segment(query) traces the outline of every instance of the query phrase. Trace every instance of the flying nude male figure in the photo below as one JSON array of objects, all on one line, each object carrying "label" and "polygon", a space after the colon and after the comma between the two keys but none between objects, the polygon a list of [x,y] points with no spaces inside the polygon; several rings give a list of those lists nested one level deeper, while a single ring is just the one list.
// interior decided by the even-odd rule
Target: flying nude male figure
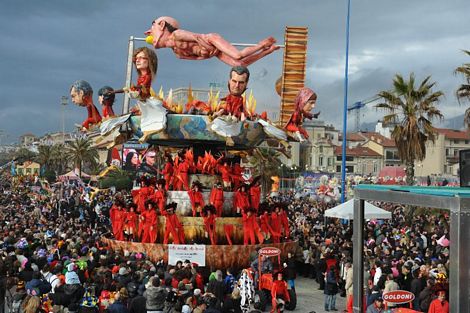
[{"label": "flying nude male figure", "polygon": [[201,34],[191,32],[179,29],[179,25],[178,21],[171,17],[160,17],[153,21],[150,29],[144,33],[150,37],[147,37],[147,42],[152,44],[156,49],[165,48],[171,48],[179,59],[202,60],[214,57],[231,66],[247,66],[267,55],[281,47],[275,45],[276,41],[273,37],[269,37],[250,47],[245,48],[241,51],[236,48],[217,33]]}]

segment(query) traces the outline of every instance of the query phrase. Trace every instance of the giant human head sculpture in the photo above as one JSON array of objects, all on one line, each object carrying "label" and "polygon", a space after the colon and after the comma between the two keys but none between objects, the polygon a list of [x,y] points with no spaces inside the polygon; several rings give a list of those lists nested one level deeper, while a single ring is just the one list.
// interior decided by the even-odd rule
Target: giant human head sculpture
[{"label": "giant human head sculpture", "polygon": [[81,80],[77,80],[71,85],[70,92],[71,99],[73,103],[78,105],[81,106],[86,106],[92,102],[93,90],[91,86],[87,81]]},{"label": "giant human head sculpture", "polygon": [[146,35],[153,37],[152,44],[155,48],[162,48],[161,44],[160,39],[165,33],[170,34],[180,28],[179,23],[176,19],[167,16],[163,16],[158,18],[153,21],[150,29],[145,32]]}]

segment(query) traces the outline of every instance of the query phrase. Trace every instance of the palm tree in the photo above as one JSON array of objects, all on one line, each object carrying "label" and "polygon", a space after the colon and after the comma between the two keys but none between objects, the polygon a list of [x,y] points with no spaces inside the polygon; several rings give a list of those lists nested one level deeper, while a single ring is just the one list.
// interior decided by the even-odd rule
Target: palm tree
[{"label": "palm tree", "polygon": [[408,81],[404,80],[402,76],[397,74],[393,81],[393,89],[390,91],[382,91],[377,94],[384,101],[376,105],[376,108],[385,110],[388,114],[384,116],[383,124],[392,123],[396,125],[391,134],[397,146],[400,159],[406,164],[406,183],[411,186],[414,181],[414,162],[424,160],[426,153],[426,142],[429,140],[434,142],[436,133],[431,121],[436,118],[442,119],[443,117],[439,109],[435,106],[443,95],[441,91],[432,92],[435,82],[430,82],[430,76],[426,77],[416,88],[414,74],[411,73]]},{"label": "palm tree", "polygon": [[51,165],[57,175],[60,175],[65,174],[64,173],[67,168],[68,159],[67,158],[65,145],[63,144],[57,144],[52,146],[51,151]]},{"label": "palm tree", "polygon": [[92,164],[98,162],[98,151],[92,147],[92,141],[88,138],[76,138],[75,141],[68,143],[65,150],[65,154],[73,163],[75,168],[79,168],[79,176],[81,176],[82,166],[86,163]]},{"label": "palm tree", "polygon": [[[464,63],[463,65],[456,68],[454,72],[455,74],[459,74],[463,75],[466,82],[459,87],[456,92],[457,100],[458,98],[459,102],[462,100],[470,100],[470,63]],[[468,109],[465,111],[464,122],[469,129],[470,127],[470,108],[466,108]],[[465,52],[469,57],[470,55],[470,51],[464,50],[464,54]]]},{"label": "palm tree", "polygon": [[40,145],[38,148],[38,154],[36,157],[36,161],[42,166],[47,169],[50,169],[52,162],[52,146],[44,145]]}]

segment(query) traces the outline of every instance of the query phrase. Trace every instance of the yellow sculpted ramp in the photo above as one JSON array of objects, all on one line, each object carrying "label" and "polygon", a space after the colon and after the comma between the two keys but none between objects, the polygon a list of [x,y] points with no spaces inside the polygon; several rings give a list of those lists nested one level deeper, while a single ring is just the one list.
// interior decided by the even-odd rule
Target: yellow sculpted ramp
[{"label": "yellow sculpted ramp", "polygon": [[283,62],[283,69],[281,95],[281,108],[280,121],[282,126],[285,126],[289,118],[295,109],[294,104],[294,100],[298,91],[304,86],[305,79],[308,33],[308,27],[286,27],[285,34],[285,48]]}]

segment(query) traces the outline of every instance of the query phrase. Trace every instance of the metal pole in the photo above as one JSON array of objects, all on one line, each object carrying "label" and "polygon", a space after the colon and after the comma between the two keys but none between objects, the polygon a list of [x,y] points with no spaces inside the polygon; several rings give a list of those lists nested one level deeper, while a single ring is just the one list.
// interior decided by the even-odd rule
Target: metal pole
[{"label": "metal pole", "polygon": [[342,157],[341,180],[341,203],[345,203],[345,189],[346,167],[346,161],[347,123],[347,114],[348,92],[348,69],[349,47],[349,34],[350,16],[350,12],[351,0],[348,0],[347,16],[346,29],[346,49],[345,68],[344,91],[343,117],[343,130],[342,153]]},{"label": "metal pole", "polygon": [[[128,50],[128,57],[126,71],[126,78],[125,87],[130,89],[132,77],[132,71],[133,59],[132,59],[134,47],[134,42],[135,38],[131,35],[129,39]],[[128,113],[129,109],[130,97],[128,93],[124,93],[123,108],[123,112],[121,113],[125,114]]]},{"label": "metal pole", "polygon": [[68,97],[64,96],[61,97],[62,113],[62,130],[63,140],[63,144],[65,144],[65,106],[67,105],[68,101]]},{"label": "metal pole", "polygon": [[364,312],[363,303],[364,290],[363,275],[364,275],[363,268],[363,247],[364,211],[365,201],[362,199],[357,199],[357,197],[354,201],[353,238],[354,251],[353,256],[353,313],[360,313]]},{"label": "metal pole", "polygon": [[[258,45],[256,44],[240,43],[232,43],[230,44],[234,46],[245,47],[252,47]],[[285,45],[274,45],[275,47],[284,48],[285,48]]]}]

